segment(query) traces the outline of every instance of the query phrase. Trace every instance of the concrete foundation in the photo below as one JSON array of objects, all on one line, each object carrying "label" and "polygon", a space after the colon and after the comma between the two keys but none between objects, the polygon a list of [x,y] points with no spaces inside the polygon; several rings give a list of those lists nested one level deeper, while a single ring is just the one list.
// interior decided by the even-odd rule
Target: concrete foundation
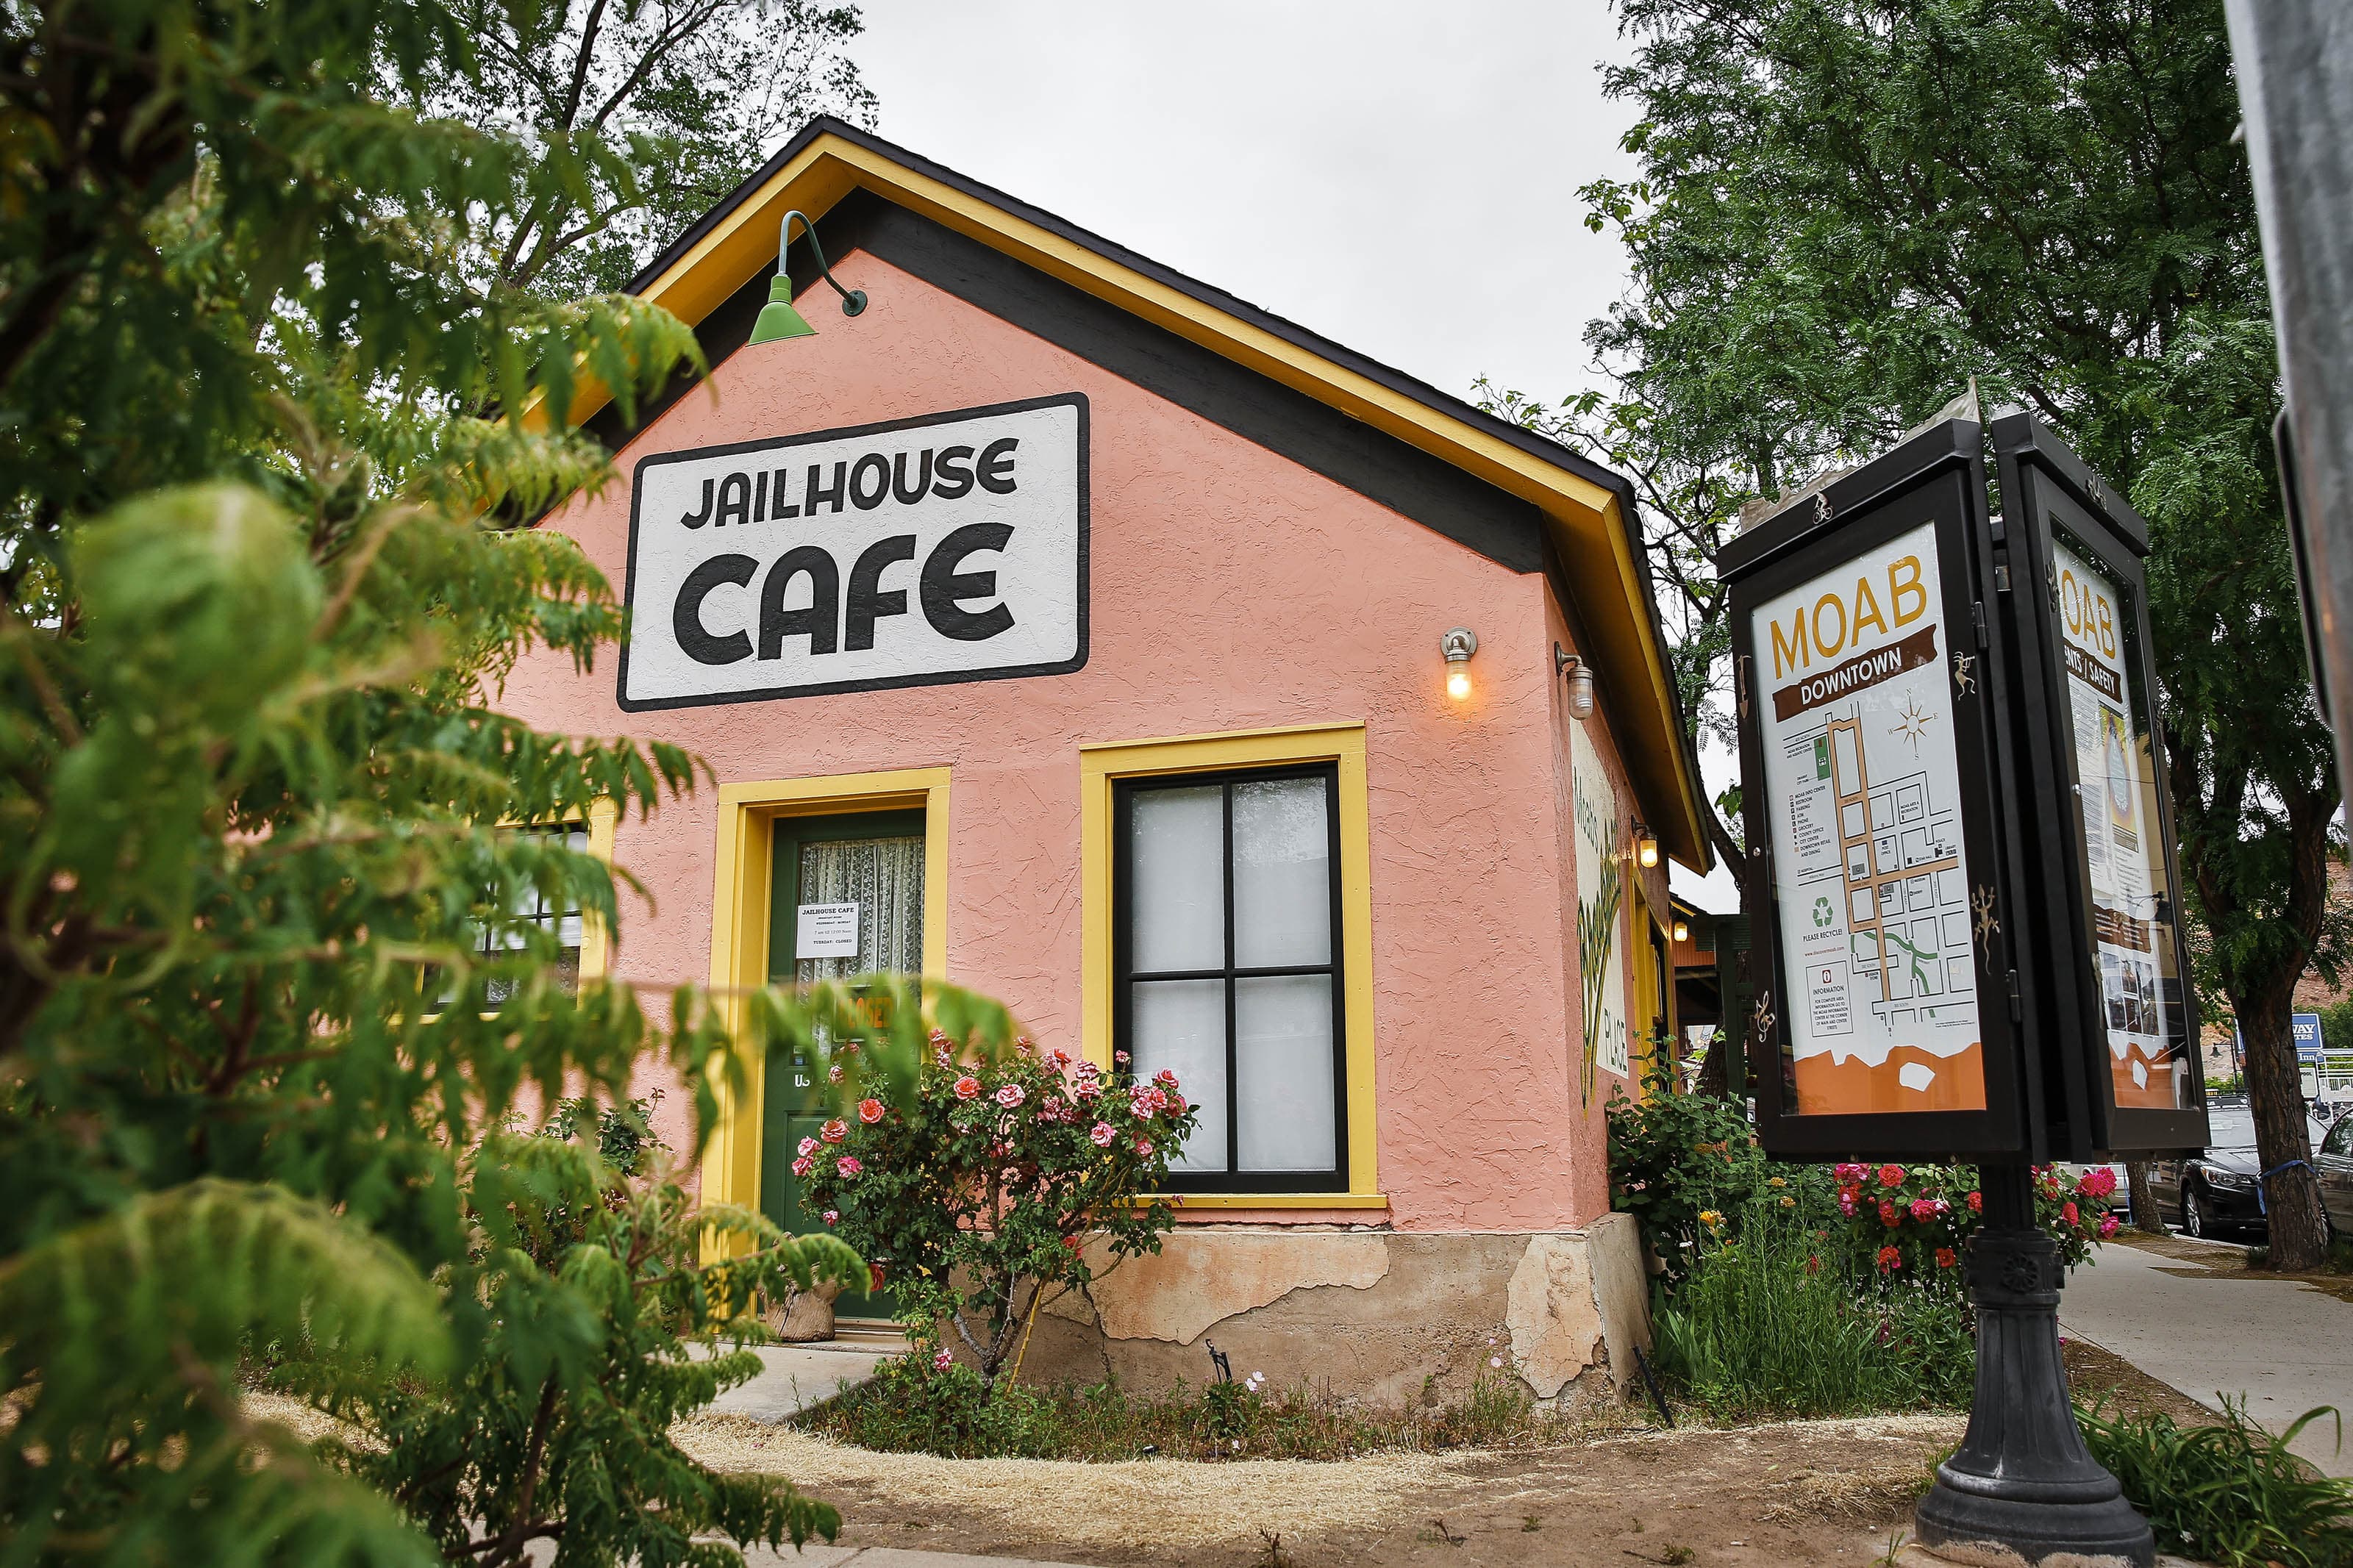
[{"label": "concrete foundation", "polygon": [[1188,1225],[1166,1237],[1160,1254],[1121,1261],[1097,1258],[1098,1278],[1087,1292],[1048,1300],[1039,1313],[1022,1373],[1023,1382],[1093,1381],[1113,1375],[1138,1391],[1162,1391],[1179,1380],[1198,1385],[1216,1376],[1208,1347],[1227,1352],[1237,1379],[1262,1371],[1275,1388],[1304,1385],[1378,1404],[1436,1404],[1462,1396],[1482,1371],[1516,1377],[1541,1401],[1576,1405],[1610,1395],[1637,1378],[1633,1349],[1649,1347],[1648,1290],[1634,1221],[1613,1212],[1583,1230],[1549,1233],[1395,1232],[1371,1227]]}]

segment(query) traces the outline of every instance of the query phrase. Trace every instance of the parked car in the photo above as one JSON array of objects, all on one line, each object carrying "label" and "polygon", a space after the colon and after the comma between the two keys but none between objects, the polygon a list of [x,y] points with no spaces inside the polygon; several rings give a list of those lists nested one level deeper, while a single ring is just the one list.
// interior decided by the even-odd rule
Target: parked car
[{"label": "parked car", "polygon": [[[2262,1236],[2267,1234],[2267,1224],[2255,1185],[2261,1170],[2252,1114],[2245,1102],[2218,1100],[2209,1105],[2210,1139],[2205,1152],[2182,1159],[2163,1159],[2151,1162],[2149,1181],[2162,1217],[2193,1237],[2207,1238],[2227,1232]],[[2348,1160],[2348,1173],[2353,1173],[2353,1160]]]},{"label": "parked car", "polygon": [[2312,1163],[2321,1188],[2325,1210],[2332,1232],[2338,1237],[2353,1237],[2353,1110],[2339,1116],[2318,1142]]}]

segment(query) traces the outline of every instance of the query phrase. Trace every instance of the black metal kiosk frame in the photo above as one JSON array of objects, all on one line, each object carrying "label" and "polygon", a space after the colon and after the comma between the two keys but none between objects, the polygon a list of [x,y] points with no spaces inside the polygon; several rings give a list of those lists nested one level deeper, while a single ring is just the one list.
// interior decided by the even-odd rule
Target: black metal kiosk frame
[{"label": "black metal kiosk frame", "polygon": [[[2150,1531],[2082,1445],[2059,1360],[2055,1310],[2064,1273],[2057,1244],[2036,1226],[2032,1165],[2048,1160],[2200,1146],[2207,1132],[2166,774],[2156,718],[2145,585],[2146,525],[2063,445],[2026,414],[1946,421],[1770,513],[1723,552],[1740,731],[1749,910],[1758,921],[1758,996],[1749,1020],[1760,1141],[1770,1153],[1803,1159],[1967,1159],[1979,1163],[1985,1213],[1968,1262],[1978,1327],[1978,1379],[1968,1433],[1917,1511],[1923,1544],[2148,1565],[2155,1559]],[[1950,739],[1923,779],[1945,778],[1947,824],[1882,867],[1880,803],[1859,762],[1852,791],[1820,749],[1821,773],[1803,773],[1807,745],[1862,754],[1864,719],[1882,720],[1894,699],[1859,691],[1900,679],[1911,736],[1948,715]],[[1945,1084],[1916,1048],[1900,1094],[1873,1077],[1859,1105],[1818,1087],[1854,1081],[1822,1075],[1823,1033],[1853,1033],[1859,984],[1831,983],[1840,970],[1875,977],[1883,1067],[1897,1025],[1926,1039],[1942,1008],[1945,1053],[1969,1030],[1980,1076]],[[1925,534],[1935,566],[1940,614],[1898,642],[1883,614],[1899,581],[1873,598],[1865,568]],[[1893,883],[1925,889],[1946,869],[1963,880],[1930,894],[1940,968],[1924,967],[1918,942],[1889,934]],[[2077,568],[2102,589],[2099,658],[2083,644]],[[1968,992],[1948,934],[1960,894],[1969,912]],[[1817,1087],[1810,1106],[1800,1091],[1799,1009],[1805,1008]],[[1810,931],[1785,929],[1781,900],[1819,890]],[[1831,639],[1820,636],[1842,574],[1861,577]],[[2094,851],[2084,817],[2094,799],[2119,818]],[[2111,772],[2087,783],[2083,767],[2087,723]],[[1987,436],[1990,433],[2003,515],[1988,506]],[[1804,886],[1782,886],[1781,833]],[[2121,1102],[2117,1084],[2126,1070],[2147,1105]],[[1776,799],[1770,745],[1793,792]],[[1902,993],[1892,972],[1899,942],[1909,954]],[[2126,871],[2139,879],[2129,900],[2114,891]],[[1810,630],[1799,609],[1820,583]],[[2083,709],[2070,681],[2098,694]],[[1905,564],[1926,584],[1918,553]]]}]

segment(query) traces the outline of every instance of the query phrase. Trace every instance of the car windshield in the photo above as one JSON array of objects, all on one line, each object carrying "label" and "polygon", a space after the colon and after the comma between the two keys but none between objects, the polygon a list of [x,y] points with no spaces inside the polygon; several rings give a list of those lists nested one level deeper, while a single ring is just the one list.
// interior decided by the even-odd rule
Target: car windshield
[{"label": "car windshield", "polygon": [[2245,1106],[2210,1106],[2209,1115],[2210,1133],[2207,1145],[2210,1149],[2252,1149],[2256,1142],[2251,1110]]}]

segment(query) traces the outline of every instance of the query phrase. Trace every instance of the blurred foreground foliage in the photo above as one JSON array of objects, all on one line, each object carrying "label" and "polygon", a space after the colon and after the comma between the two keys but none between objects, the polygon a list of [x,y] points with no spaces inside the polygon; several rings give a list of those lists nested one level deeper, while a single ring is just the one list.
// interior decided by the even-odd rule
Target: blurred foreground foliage
[{"label": "blurred foreground foliage", "polygon": [[[0,1563],[511,1562],[532,1536],[557,1540],[565,1560],[732,1561],[697,1530],[767,1540],[830,1529],[830,1516],[775,1481],[718,1483],[666,1447],[666,1418],[746,1369],[686,1356],[774,1290],[857,1268],[839,1243],[786,1238],[754,1216],[693,1210],[659,1168],[627,1177],[561,1141],[501,1135],[515,1114],[575,1095],[619,1104],[641,1065],[689,1085],[700,1130],[735,1064],[724,1017],[691,986],[659,998],[576,973],[557,910],[613,931],[617,873],[561,835],[501,830],[655,809],[702,772],[676,748],[545,734],[498,710],[501,684],[528,650],[585,670],[622,623],[609,586],[569,539],[520,525],[607,477],[607,455],[562,417],[592,376],[627,409],[699,351],[674,317],[623,295],[558,300],[457,262],[594,178],[626,195],[656,150],[639,137],[487,128],[406,109],[481,76],[471,12],[431,0],[117,0],[0,5]],[[238,1378],[259,1357],[322,1408],[358,1419],[389,1451],[313,1450],[250,1412]],[[807,1036],[829,1020],[825,999],[755,997],[746,1021]],[[508,0],[506,20],[528,32],[536,0]]]}]

